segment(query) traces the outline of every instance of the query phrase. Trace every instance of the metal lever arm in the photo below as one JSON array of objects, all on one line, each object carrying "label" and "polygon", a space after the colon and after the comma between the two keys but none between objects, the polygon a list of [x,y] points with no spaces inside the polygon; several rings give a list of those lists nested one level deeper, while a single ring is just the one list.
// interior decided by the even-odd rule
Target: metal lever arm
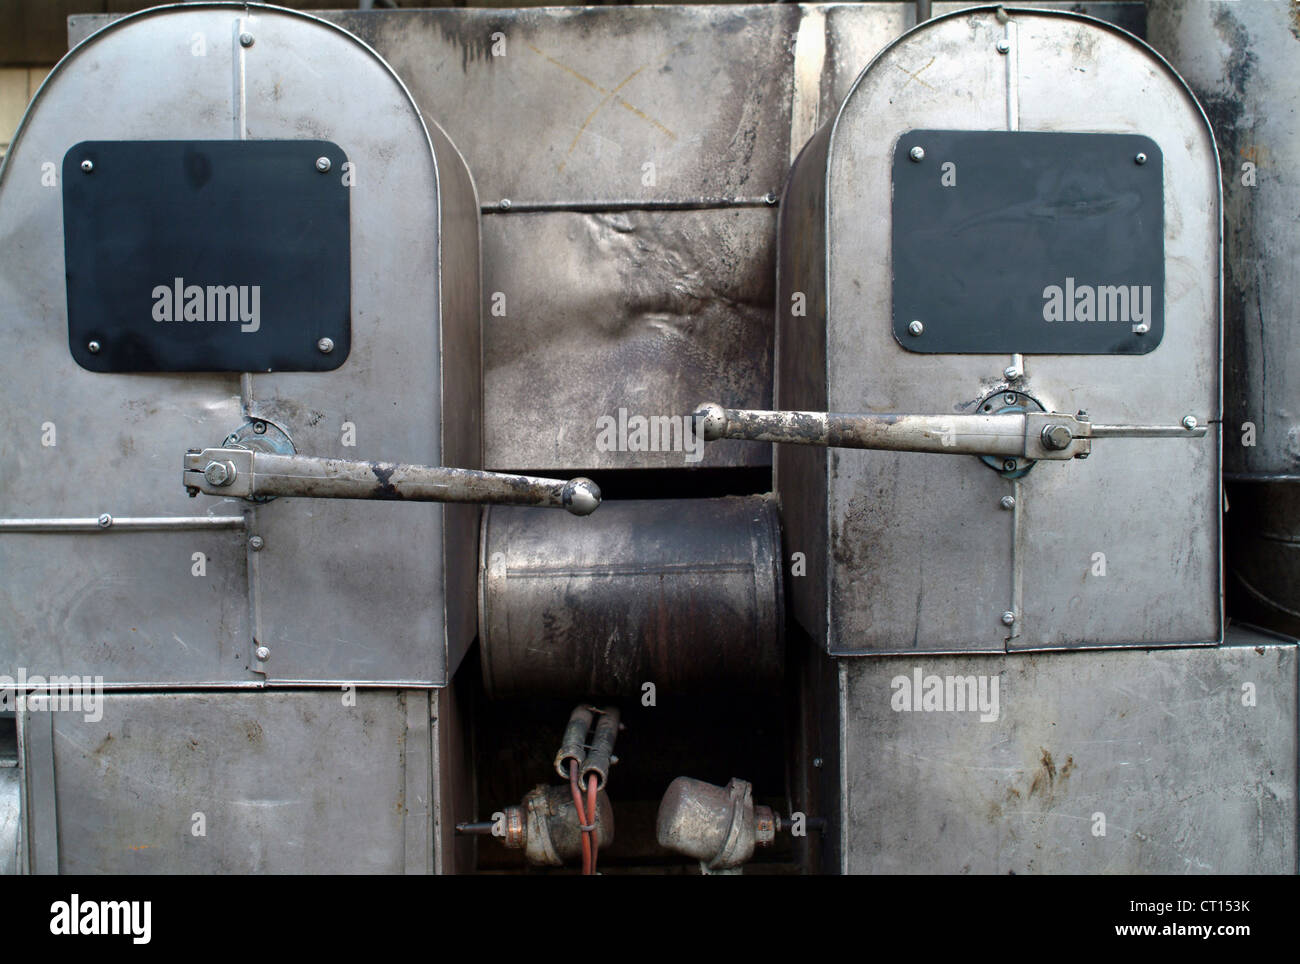
[{"label": "metal lever arm", "polygon": [[1047,412],[939,415],[879,414],[864,415],[809,412],[734,410],[710,403],[700,406],[695,413],[697,428],[705,440],[732,439],[849,448],[1061,460],[1088,457],[1093,437],[1133,437],[1204,436],[1207,428],[1190,419],[1181,426],[1100,426],[1074,416]]},{"label": "metal lever arm", "polygon": [[477,503],[561,507],[576,515],[588,515],[601,504],[600,489],[588,479],[560,480],[456,468],[420,466],[267,453],[243,448],[211,448],[191,451],[185,455],[183,481],[189,492],[249,498],[282,497],[339,498],[457,503]]}]

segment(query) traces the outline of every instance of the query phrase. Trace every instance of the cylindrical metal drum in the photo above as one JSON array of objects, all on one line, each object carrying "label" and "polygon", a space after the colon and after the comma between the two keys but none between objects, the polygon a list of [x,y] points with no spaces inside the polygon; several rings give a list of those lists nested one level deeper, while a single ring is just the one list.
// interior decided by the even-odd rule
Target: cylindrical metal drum
[{"label": "cylindrical metal drum", "polygon": [[542,693],[592,699],[643,694],[651,682],[657,700],[704,688],[722,692],[755,692],[770,688],[782,670],[784,613],[779,520],[775,502],[765,496],[714,499],[607,502],[594,515],[581,519],[509,507],[490,506],[482,516],[480,566],[480,635],[484,681],[490,696]]}]

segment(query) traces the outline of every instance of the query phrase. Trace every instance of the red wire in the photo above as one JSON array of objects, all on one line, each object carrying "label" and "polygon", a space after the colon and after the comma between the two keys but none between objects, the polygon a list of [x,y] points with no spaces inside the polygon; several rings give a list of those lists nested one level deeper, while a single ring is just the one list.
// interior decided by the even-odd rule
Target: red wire
[{"label": "red wire", "polygon": [[[587,787],[587,806],[588,816],[586,824],[595,827],[597,815],[597,792],[598,782],[596,774],[592,773],[588,776]],[[591,833],[591,856],[590,861],[591,873],[595,875],[599,845],[599,840],[594,829]]]},{"label": "red wire", "polygon": [[[578,781],[578,762],[574,759],[570,759],[570,786],[576,809],[578,821],[581,826],[589,825],[590,821],[586,817]],[[594,871],[592,845],[593,835],[588,831],[583,830],[582,835],[582,875],[591,875]]]}]

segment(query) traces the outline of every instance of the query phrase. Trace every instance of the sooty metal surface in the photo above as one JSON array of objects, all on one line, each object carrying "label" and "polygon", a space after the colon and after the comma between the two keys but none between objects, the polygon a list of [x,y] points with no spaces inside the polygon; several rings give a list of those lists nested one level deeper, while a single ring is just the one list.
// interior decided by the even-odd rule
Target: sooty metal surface
[{"label": "sooty metal surface", "polygon": [[350,238],[346,154],[334,143],[311,140],[223,141],[88,141],[72,146],[62,161],[69,348],[81,367],[99,372],[264,371],[328,371],[342,366],[350,349]]}]

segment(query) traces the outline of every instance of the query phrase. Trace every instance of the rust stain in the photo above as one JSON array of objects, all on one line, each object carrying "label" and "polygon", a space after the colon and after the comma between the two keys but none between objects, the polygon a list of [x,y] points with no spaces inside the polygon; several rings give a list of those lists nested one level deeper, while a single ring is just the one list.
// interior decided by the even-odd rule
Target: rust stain
[{"label": "rust stain", "polygon": [[151,849],[154,845],[129,845],[129,849],[134,851],[138,851],[146,849]]}]

